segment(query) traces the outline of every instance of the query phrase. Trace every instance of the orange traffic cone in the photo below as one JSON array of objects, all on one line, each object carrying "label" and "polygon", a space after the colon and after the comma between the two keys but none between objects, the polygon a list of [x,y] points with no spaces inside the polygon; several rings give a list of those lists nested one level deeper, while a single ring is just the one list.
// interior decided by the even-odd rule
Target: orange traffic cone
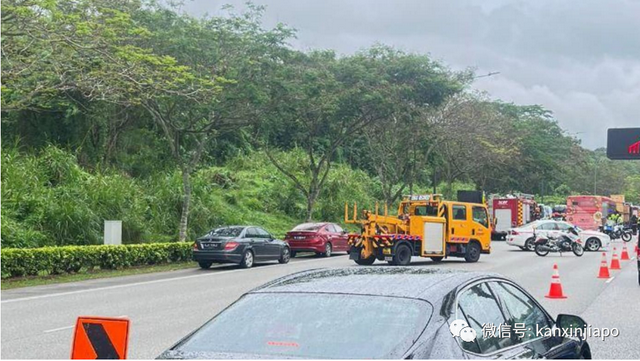
[{"label": "orange traffic cone", "polygon": [[602,255],[602,259],[599,274],[597,278],[602,278],[606,279],[610,278],[610,275],[609,270],[607,264],[607,260],[606,253],[603,252]]},{"label": "orange traffic cone", "polygon": [[623,244],[623,250],[620,259],[621,260],[623,261],[630,260],[630,259],[626,245],[626,244],[627,243]]},{"label": "orange traffic cone", "polygon": [[620,264],[616,250],[615,246],[613,249],[613,254],[610,269],[613,270],[620,270],[621,268]]},{"label": "orange traffic cone", "polygon": [[546,298],[561,299],[567,298],[563,293],[557,264],[554,264],[553,270],[554,272],[552,276],[549,293],[545,296]]}]

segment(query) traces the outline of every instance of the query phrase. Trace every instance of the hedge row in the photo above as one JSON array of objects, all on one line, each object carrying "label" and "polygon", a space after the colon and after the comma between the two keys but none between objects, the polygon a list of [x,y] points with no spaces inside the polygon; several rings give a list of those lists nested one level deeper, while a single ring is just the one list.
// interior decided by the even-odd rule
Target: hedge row
[{"label": "hedge row", "polygon": [[152,265],[173,262],[187,261],[191,259],[191,253],[192,243],[148,243],[150,244],[82,246],[70,246],[21,249],[1,249],[1,278],[42,275],[50,275],[81,272],[96,269],[117,269],[135,266]]}]

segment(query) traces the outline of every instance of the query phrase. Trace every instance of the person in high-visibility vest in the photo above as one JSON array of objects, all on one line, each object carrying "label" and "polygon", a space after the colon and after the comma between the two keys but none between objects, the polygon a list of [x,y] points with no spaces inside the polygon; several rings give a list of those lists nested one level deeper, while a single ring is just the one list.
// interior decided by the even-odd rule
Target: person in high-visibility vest
[{"label": "person in high-visibility vest", "polygon": [[619,225],[623,224],[623,217],[617,210],[615,214],[616,216],[616,223]]}]

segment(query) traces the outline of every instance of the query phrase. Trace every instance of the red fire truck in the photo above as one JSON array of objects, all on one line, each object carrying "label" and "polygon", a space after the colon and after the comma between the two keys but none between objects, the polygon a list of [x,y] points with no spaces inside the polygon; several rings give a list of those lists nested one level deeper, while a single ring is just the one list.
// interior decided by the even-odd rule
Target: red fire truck
[{"label": "red fire truck", "polygon": [[494,223],[492,235],[492,239],[505,239],[507,232],[510,228],[518,227],[532,221],[536,203],[533,195],[523,194],[516,194],[518,195],[503,197],[494,197],[491,202],[493,219]]},{"label": "red fire truck", "polygon": [[603,196],[586,196],[571,196],[567,197],[567,212],[566,219],[568,222],[586,230],[597,230],[603,223],[603,219],[616,210],[616,204],[611,198]]}]

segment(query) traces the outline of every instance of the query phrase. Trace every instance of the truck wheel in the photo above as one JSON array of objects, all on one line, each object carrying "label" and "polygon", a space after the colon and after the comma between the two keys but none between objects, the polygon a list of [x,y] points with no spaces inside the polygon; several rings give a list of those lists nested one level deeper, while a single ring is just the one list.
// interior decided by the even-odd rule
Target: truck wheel
[{"label": "truck wheel", "polygon": [[430,257],[430,258],[433,262],[438,263],[442,261],[443,259],[443,257]]},{"label": "truck wheel", "polygon": [[481,251],[480,245],[476,242],[472,242],[467,245],[467,247],[466,252],[464,257],[466,262],[473,263],[478,261],[480,257]]},{"label": "truck wheel", "polygon": [[376,260],[375,256],[371,256],[371,257],[364,259],[360,259],[354,261],[359,265],[372,265],[375,261]]},{"label": "truck wheel", "polygon": [[209,269],[211,267],[212,263],[213,262],[202,261],[198,262],[200,268],[205,269]]},{"label": "truck wheel", "polygon": [[393,257],[391,263],[392,265],[405,266],[410,264],[412,255],[412,251],[410,247],[406,243],[402,243],[396,247],[395,253]]}]

